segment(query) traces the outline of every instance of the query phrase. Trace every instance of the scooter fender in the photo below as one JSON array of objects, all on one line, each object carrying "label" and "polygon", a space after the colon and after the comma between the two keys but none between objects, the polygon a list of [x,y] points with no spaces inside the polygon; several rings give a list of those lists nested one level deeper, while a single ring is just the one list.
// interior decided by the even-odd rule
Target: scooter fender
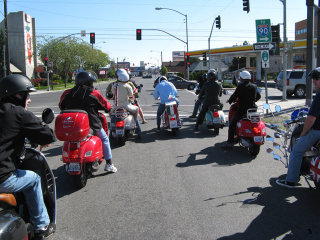
[{"label": "scooter fender", "polygon": [[90,163],[98,160],[99,162],[103,161],[103,156],[102,143],[99,137],[95,136],[91,136],[91,137],[81,142],[64,142],[63,148],[62,157],[63,162],[67,164],[67,170],[70,175],[78,175],[80,174],[84,164]]},{"label": "scooter fender", "polygon": [[135,128],[135,121],[133,115],[130,114],[130,116],[129,114],[125,120],[125,130],[134,130]]},{"label": "scooter fender", "polygon": [[236,130],[236,134],[238,138],[249,138],[253,139],[253,143],[259,145],[265,144],[264,143],[264,138],[266,135],[266,130],[265,125],[263,121],[260,121],[256,123],[252,123],[250,120],[246,119],[242,119],[237,123]]}]

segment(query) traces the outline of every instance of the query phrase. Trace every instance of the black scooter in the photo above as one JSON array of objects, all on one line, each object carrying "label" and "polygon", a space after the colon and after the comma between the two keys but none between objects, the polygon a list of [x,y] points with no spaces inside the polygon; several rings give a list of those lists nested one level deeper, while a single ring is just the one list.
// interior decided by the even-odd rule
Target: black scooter
[{"label": "black scooter", "polygon": [[[29,220],[28,210],[22,193],[0,193],[0,239],[17,240],[26,240],[34,238],[34,230],[32,225]],[[21,161],[20,169],[31,170],[37,173],[41,177],[43,197],[50,219],[50,223],[56,225],[56,185],[54,176],[48,164],[45,156],[39,151],[35,149],[36,145],[31,144],[31,147],[25,147],[25,151]],[[54,112],[48,108],[42,112],[42,119],[44,123],[48,124],[52,122],[54,118]]]}]

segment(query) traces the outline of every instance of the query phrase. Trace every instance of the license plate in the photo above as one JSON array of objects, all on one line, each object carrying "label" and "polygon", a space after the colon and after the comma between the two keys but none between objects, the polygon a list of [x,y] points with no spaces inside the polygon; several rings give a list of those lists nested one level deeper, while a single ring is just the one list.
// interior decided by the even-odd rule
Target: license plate
[{"label": "license plate", "polygon": [[221,124],[221,122],[220,118],[213,118],[213,123],[217,124]]},{"label": "license plate", "polygon": [[81,166],[80,163],[69,163],[68,167],[68,171],[71,172],[77,172],[81,170]]},{"label": "license plate", "polygon": [[261,136],[255,136],[254,138],[254,142],[263,142],[263,137]]},{"label": "license plate", "polygon": [[124,133],[124,129],[116,129],[116,134],[117,136],[120,135],[122,136]]},{"label": "license plate", "polygon": [[170,121],[170,127],[173,128],[177,128],[178,127],[177,122],[178,121]]}]

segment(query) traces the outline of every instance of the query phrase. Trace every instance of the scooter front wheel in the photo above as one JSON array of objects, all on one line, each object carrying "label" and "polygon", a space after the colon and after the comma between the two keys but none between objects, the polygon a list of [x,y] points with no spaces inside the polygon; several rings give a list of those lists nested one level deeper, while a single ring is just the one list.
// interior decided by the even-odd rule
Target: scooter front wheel
[{"label": "scooter front wheel", "polygon": [[86,164],[83,164],[83,167],[81,173],[79,175],[75,175],[77,184],[79,188],[82,188],[86,186],[88,177],[87,171],[87,167]]},{"label": "scooter front wheel", "polygon": [[248,150],[250,155],[254,156],[254,157],[258,155],[260,151],[260,145],[252,144],[254,145],[249,146]]}]

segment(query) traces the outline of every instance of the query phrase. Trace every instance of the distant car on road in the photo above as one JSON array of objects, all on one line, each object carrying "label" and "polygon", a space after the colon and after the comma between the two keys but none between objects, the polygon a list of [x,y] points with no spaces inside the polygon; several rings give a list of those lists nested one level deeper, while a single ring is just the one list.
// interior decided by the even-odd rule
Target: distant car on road
[{"label": "distant car on road", "polygon": [[[178,76],[169,76],[168,79],[168,81],[172,83],[177,89],[186,89],[191,90],[195,89],[198,85],[199,84],[195,81],[189,81]],[[158,83],[161,76],[159,76],[159,77],[155,79],[153,87],[155,88]]]},{"label": "distant car on road", "polygon": [[152,78],[152,74],[146,74],[148,75],[143,75],[142,78]]}]

